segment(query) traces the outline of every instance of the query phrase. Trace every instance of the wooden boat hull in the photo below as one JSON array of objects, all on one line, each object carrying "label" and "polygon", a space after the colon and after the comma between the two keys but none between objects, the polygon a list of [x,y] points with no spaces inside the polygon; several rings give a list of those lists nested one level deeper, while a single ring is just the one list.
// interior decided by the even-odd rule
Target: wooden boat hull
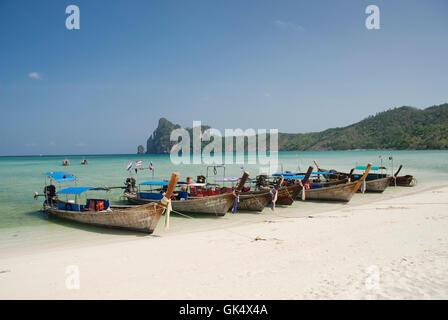
[{"label": "wooden boat hull", "polygon": [[[172,209],[181,213],[213,214],[219,216],[224,216],[232,207],[234,203],[235,197],[232,193],[204,197],[190,198],[187,200],[171,200]],[[151,203],[158,200],[153,200],[138,198],[135,193],[125,193],[124,195],[130,203],[138,204]]]},{"label": "wooden boat hull", "polygon": [[[411,175],[408,175],[404,176],[398,176],[396,179],[396,185],[399,186],[413,186],[413,182],[415,181],[414,177]],[[392,178],[389,184],[391,186],[395,186],[395,182],[393,178]]]},{"label": "wooden boat hull", "polygon": [[317,189],[313,189],[305,190],[305,200],[313,200],[334,201],[339,201],[346,202],[350,201],[353,195],[357,190],[357,182],[348,182],[350,183],[338,184],[329,186]]},{"label": "wooden boat hull", "polygon": [[[369,180],[366,181],[366,188],[365,192],[369,192],[382,193],[387,187],[390,183],[392,177],[388,177],[380,178]],[[339,174],[335,174],[329,175],[329,178],[334,180],[332,181],[341,181],[345,179],[346,180],[349,175],[350,174],[345,173],[341,173]],[[360,177],[361,176],[357,177],[355,176],[357,178],[352,181],[358,181]],[[361,187],[358,191],[359,192],[361,191]],[[346,177],[343,179],[341,178]],[[342,179],[340,180],[337,179]]]},{"label": "wooden boat hull", "polygon": [[265,207],[269,205],[272,201],[272,197],[270,191],[255,191],[253,192],[247,192],[239,194],[239,200],[237,208],[238,210],[257,211],[263,211]]},{"label": "wooden boat hull", "polygon": [[134,231],[143,232],[150,234],[154,231],[165,208],[158,203],[149,203],[141,206],[125,206],[117,207],[111,206],[111,211],[76,211],[60,210],[54,207],[46,206],[43,208],[49,215],[63,219],[96,226],[125,229]]},{"label": "wooden boat hull", "polygon": [[296,184],[284,187],[283,187],[279,189],[278,190],[276,205],[290,205],[297,199],[300,192],[302,188],[299,184]]},{"label": "wooden boat hull", "polygon": [[[366,190],[364,191],[369,192],[382,193],[388,187],[392,177],[385,177],[387,178],[383,178],[366,181]],[[360,189],[357,191],[360,191],[361,187]]]}]

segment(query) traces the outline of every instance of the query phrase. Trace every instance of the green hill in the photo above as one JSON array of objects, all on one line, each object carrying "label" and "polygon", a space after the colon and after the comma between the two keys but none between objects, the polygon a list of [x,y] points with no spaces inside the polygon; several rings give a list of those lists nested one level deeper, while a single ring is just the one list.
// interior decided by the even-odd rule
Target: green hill
[{"label": "green hill", "polygon": [[[147,140],[147,154],[161,154],[170,152],[171,148],[174,144],[170,140],[170,135],[172,131],[181,127],[180,125],[172,123],[165,118],[160,118],[159,121],[158,126],[151,136]],[[192,135],[193,131],[192,128],[184,128],[189,132],[190,136],[191,146],[192,144]],[[202,125],[201,130],[202,132],[210,128],[209,126]],[[202,142],[202,147],[208,143],[209,142]]]},{"label": "green hill", "polygon": [[[425,109],[419,109],[405,106],[388,110],[369,117],[359,122],[345,127],[328,129],[323,131],[301,134],[279,133],[279,151],[329,150],[378,149],[395,149],[399,150],[410,149],[448,149],[448,104],[429,107]],[[171,130],[181,127],[161,118],[158,127],[147,141],[147,153],[168,153],[172,145],[169,140]],[[203,130],[209,127],[203,125]]]},{"label": "green hill", "polygon": [[423,110],[410,107],[401,107],[382,112],[346,127],[329,129],[321,132],[302,134],[279,134],[279,149],[283,151],[314,150],[342,150],[365,149],[448,149],[448,104],[444,104],[427,108]]}]

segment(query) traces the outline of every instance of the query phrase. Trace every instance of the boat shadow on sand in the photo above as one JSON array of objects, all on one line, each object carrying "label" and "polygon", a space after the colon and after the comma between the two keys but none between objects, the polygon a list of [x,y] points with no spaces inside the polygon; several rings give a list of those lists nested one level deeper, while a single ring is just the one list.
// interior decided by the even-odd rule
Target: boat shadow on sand
[{"label": "boat shadow on sand", "polygon": [[123,235],[143,237],[158,237],[154,234],[149,234],[141,232],[116,228],[108,227],[104,227],[92,225],[85,224],[59,218],[55,216],[50,216],[42,210],[38,210],[36,211],[30,211],[25,213],[26,215],[45,221],[56,224],[60,226],[77,229],[88,232],[104,234],[115,235]]}]

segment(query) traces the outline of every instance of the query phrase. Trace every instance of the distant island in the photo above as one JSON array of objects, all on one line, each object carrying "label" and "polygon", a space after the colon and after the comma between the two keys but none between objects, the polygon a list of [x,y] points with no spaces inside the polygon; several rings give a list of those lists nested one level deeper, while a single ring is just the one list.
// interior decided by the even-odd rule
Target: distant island
[{"label": "distant island", "polygon": [[[448,149],[448,103],[429,107],[425,109],[419,109],[407,106],[392,109],[378,113],[354,124],[344,127],[328,129],[320,132],[302,133],[279,133],[279,151],[317,151],[340,150],[374,150],[378,149],[409,150]],[[175,143],[170,141],[171,131],[182,126],[174,124],[165,118],[161,118],[156,129],[147,140],[146,147],[146,154],[165,154],[170,152],[171,148]],[[138,148],[138,153],[145,153],[144,148],[142,144]],[[202,125],[202,131],[211,127]],[[186,128],[192,135],[192,129]]]}]

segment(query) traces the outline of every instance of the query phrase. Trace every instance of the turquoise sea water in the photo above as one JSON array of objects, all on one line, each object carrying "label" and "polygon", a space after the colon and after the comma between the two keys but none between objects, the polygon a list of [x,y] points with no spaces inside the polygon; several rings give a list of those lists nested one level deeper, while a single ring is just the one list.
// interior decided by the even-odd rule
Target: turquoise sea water
[{"label": "turquoise sea water", "polygon": [[[76,224],[48,218],[41,210],[43,198],[33,199],[34,192],[41,192],[45,181],[44,172],[53,171],[65,171],[75,175],[78,179],[77,186],[121,186],[128,175],[125,167],[130,160],[142,160],[145,168],[152,160],[156,177],[169,177],[172,171],[179,171],[182,179],[200,174],[206,174],[206,165],[173,165],[168,155],[92,155],[90,156],[46,156],[0,157],[0,251],[13,248],[18,249],[35,245],[46,245],[59,241],[71,241],[82,238],[86,241],[93,240],[99,234],[116,234],[124,236],[136,237],[135,233],[116,231],[107,231],[101,228],[80,226]],[[328,169],[348,170],[356,165],[364,165],[369,162],[381,164],[379,156],[382,155],[383,165],[390,167],[389,154],[393,156],[395,169],[400,164],[405,165],[400,174],[412,174],[417,178],[420,186],[430,183],[448,181],[448,151],[333,151],[329,152],[291,152],[279,153],[279,163],[283,170],[296,170],[300,168],[303,172],[316,159],[321,167]],[[156,234],[195,231],[219,226],[225,223],[246,223],[263,216],[268,217],[273,214],[268,209],[261,214],[249,213],[237,215],[228,214],[224,218],[208,217],[193,217],[194,219],[173,216],[170,231],[164,231],[160,224]],[[299,202],[293,205],[309,212],[321,208],[330,208],[332,204],[306,203]],[[226,165],[226,176],[241,176],[240,164]],[[151,170],[141,170],[135,176],[139,182],[152,179]],[[113,202],[120,202],[121,190],[117,189],[107,194]],[[253,177],[259,173],[259,165],[243,165],[245,170],[249,171]],[[64,167],[60,164],[66,157],[72,164],[68,167]],[[89,163],[85,166],[79,164],[84,157]],[[274,214],[281,215],[281,208]],[[73,186],[73,182],[66,185]],[[223,174],[220,170],[218,176]],[[213,174],[212,169],[208,173]]]}]

